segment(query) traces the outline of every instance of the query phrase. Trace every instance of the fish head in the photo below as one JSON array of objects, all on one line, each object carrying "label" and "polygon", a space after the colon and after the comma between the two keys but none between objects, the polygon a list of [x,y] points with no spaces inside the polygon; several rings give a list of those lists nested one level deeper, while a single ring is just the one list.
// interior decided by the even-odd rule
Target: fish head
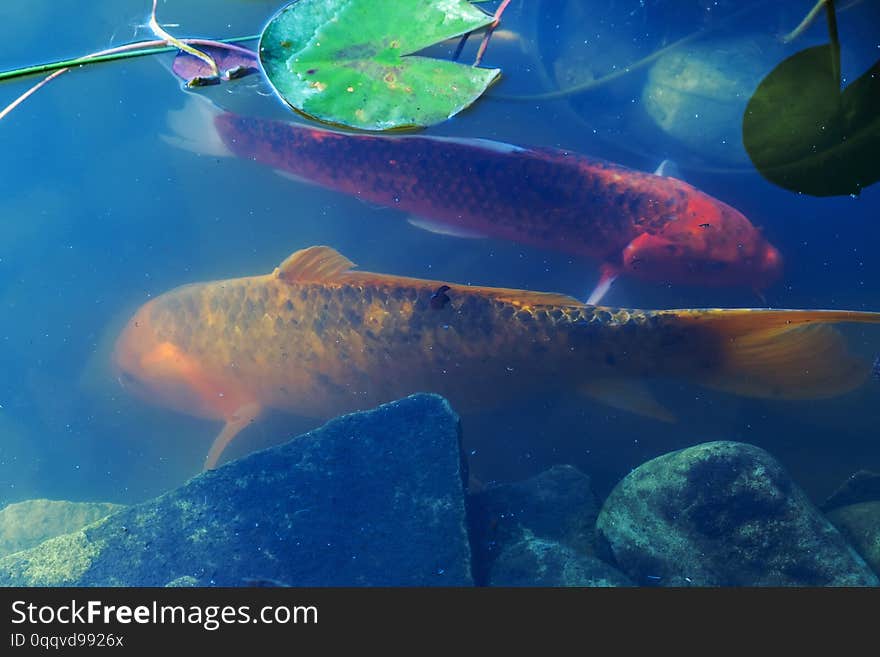
[{"label": "fish head", "polygon": [[656,232],[644,233],[635,239],[624,249],[623,264],[626,272],[640,278],[683,284],[694,283],[713,286],[747,285],[757,289],[766,288],[781,276],[783,263],[782,255],[743,214],[727,205],[695,190],[689,196],[685,210],[675,215]]},{"label": "fish head", "polygon": [[117,380],[126,391],[146,402],[199,417],[218,418],[223,416],[223,410],[217,408],[217,403],[212,403],[206,389],[204,372],[195,359],[172,341],[162,338],[156,328],[156,307],[161,297],[142,306],[128,323],[116,341],[113,354],[113,365]]}]

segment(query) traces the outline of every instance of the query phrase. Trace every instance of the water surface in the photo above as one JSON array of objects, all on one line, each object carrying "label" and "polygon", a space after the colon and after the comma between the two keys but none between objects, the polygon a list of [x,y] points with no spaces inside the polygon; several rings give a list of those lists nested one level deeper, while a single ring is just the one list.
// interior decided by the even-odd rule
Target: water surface
[{"label": "water surface", "polygon": [[[197,472],[218,425],[145,405],[122,390],[106,364],[112,341],[131,313],[148,299],[182,283],[268,272],[294,250],[315,244],[330,244],[367,270],[466,283],[556,291],[584,298],[597,279],[596,263],[494,240],[464,240],[425,233],[408,225],[398,213],[317,187],[293,182],[249,162],[196,157],[162,142],[167,112],[182,106],[186,95],[167,69],[170,60],[149,57],[97,66],[63,75],[0,123],[0,456],[0,505],[33,497],[136,503],[178,485]],[[579,98],[515,102],[491,97],[548,90],[558,82],[606,74],[708,24],[718,28],[697,42],[711,49],[743,44],[771,69],[783,56],[825,40],[823,20],[788,48],[773,42],[774,37],[798,24],[805,5],[789,1],[725,22],[740,2],[512,2],[503,26],[519,37],[493,42],[484,63],[504,69],[504,78],[484,101],[427,134],[475,137],[569,149],[649,171],[666,158],[676,159],[687,181],[744,212],[784,254],[784,278],[765,292],[771,307],[880,310],[880,198],[876,186],[855,197],[816,198],[787,192],[765,181],[741,155],[738,143],[687,145],[665,133],[648,115],[643,98],[647,67]],[[600,406],[572,392],[464,417],[464,436],[475,476],[482,481],[521,479],[554,463],[573,463],[592,475],[600,496],[633,467],[666,451],[710,440],[742,440],[761,446],[779,458],[816,501],[855,469],[880,470],[877,412],[880,384],[873,381],[847,396],[814,402],[776,402],[743,399],[678,383],[656,387],[657,394],[681,419],[670,426]],[[147,0],[62,3],[45,0],[8,0],[0,6],[0,70],[80,54],[146,37]],[[160,18],[177,35],[216,38],[258,33],[280,2],[176,0],[160,4]],[[605,300],[609,304],[647,308],[764,306],[750,289],[685,287],[621,280]],[[844,75],[851,79],[869,66],[880,45],[876,9],[867,2],[840,15]],[[203,92],[236,112],[298,120],[257,77]],[[270,413],[229,447],[228,458],[272,444],[314,426],[308,419]],[[854,350],[870,360],[880,349],[879,327],[847,328]],[[0,85],[0,106],[32,85],[32,79]],[[736,99],[723,99],[704,119],[717,120]]]}]

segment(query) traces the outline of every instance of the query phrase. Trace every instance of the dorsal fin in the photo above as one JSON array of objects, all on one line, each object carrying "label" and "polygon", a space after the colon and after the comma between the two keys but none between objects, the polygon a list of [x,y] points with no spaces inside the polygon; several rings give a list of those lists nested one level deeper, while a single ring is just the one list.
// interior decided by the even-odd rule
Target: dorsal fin
[{"label": "dorsal fin", "polygon": [[327,246],[315,246],[297,251],[284,260],[276,271],[277,277],[288,282],[303,281],[317,281],[330,279],[355,267],[354,263],[334,249]]}]

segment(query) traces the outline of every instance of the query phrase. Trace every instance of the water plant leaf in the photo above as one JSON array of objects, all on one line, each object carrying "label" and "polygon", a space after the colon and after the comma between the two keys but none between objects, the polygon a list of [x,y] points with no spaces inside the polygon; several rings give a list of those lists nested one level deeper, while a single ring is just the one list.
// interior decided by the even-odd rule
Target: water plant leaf
[{"label": "water plant leaf", "polygon": [[184,51],[179,51],[172,65],[172,70],[175,74],[186,82],[187,86],[202,86],[221,83],[221,78],[226,81],[239,78],[259,71],[259,65],[256,52],[236,46],[217,43],[216,45],[201,45],[200,49],[214,59],[219,70],[220,77],[214,77],[209,65],[202,60]]},{"label": "water plant leaf", "polygon": [[828,44],[805,49],[786,59],[764,78],[749,101],[743,118],[743,143],[754,165],[766,179],[786,189],[815,196],[826,196],[859,194],[862,189],[880,180],[880,88],[880,61],[841,92],[835,64],[840,59],[837,45]]},{"label": "water plant leaf", "polygon": [[323,122],[366,130],[385,130],[426,126],[444,121],[472,104],[500,74],[500,69],[474,67],[412,54],[436,43],[490,25],[493,17],[464,0],[299,0],[284,7],[265,27],[260,41],[259,54],[265,74],[279,96],[299,112]]}]

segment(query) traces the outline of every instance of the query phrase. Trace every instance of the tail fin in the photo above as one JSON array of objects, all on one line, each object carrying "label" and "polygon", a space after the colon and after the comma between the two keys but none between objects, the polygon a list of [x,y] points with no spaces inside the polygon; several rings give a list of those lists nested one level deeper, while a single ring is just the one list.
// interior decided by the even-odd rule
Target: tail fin
[{"label": "tail fin", "polygon": [[880,313],[824,310],[691,310],[687,311],[664,311],[662,315],[672,314],[691,328],[711,339],[718,358],[698,378],[702,385],[745,396],[782,399],[813,399],[831,397],[845,393],[857,387],[867,378],[870,366],[849,354],[844,337],[829,325],[843,322],[880,323]]},{"label": "tail fin", "polygon": [[216,126],[215,118],[224,112],[204,96],[189,93],[183,109],[169,111],[167,121],[172,134],[168,135],[161,135],[162,140],[173,146],[199,154],[217,157],[225,157],[232,156],[232,152],[225,144]]}]

